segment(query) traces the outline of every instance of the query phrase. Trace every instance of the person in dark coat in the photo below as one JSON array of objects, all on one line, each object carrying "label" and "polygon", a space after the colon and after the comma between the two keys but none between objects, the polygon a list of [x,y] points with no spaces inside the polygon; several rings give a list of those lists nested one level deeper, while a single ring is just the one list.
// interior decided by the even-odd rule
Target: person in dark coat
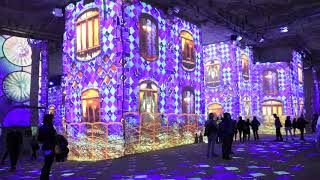
[{"label": "person in dark coat", "polygon": [[51,114],[47,114],[44,116],[43,125],[39,128],[38,141],[43,144],[42,146],[42,150],[44,153],[44,163],[43,167],[41,171],[40,179],[43,180],[48,180],[51,169],[51,167],[54,161],[55,153],[54,155],[55,141],[56,131],[53,125],[53,115]]},{"label": "person in dark coat", "polygon": [[14,126],[12,130],[7,134],[6,141],[8,151],[10,159],[11,165],[11,171],[13,171],[16,169],[16,165],[18,160],[21,148],[23,142],[23,138],[21,132],[18,131],[16,126]]},{"label": "person in dark coat", "polygon": [[286,138],[287,142],[288,140],[288,133],[289,131],[292,140],[294,140],[293,137],[291,129],[292,129],[292,123],[290,119],[290,116],[287,116],[286,119],[285,124]]},{"label": "person in dark coat", "polygon": [[228,113],[224,113],[223,121],[221,123],[221,129],[222,147],[222,158],[226,160],[230,160],[231,159],[230,154],[231,154],[233,133],[234,133],[233,127],[233,123],[231,117],[232,116]]},{"label": "person in dark coat", "polygon": [[251,125],[254,137],[254,140],[259,140],[259,136],[258,132],[260,124],[260,123],[254,115],[252,122],[251,121]]},{"label": "person in dark coat", "polygon": [[316,132],[316,128],[317,122],[319,115],[318,114],[314,114],[313,117],[311,125],[311,128],[313,133]]},{"label": "person in dark coat", "polygon": [[233,120],[233,124],[234,134],[233,133],[234,137],[233,136],[235,142],[237,139],[237,132],[238,134],[237,125],[237,120]]},{"label": "person in dark coat", "polygon": [[200,132],[199,139],[199,143],[203,143],[204,141],[203,140],[203,136],[202,132]]},{"label": "person in dark coat", "polygon": [[273,115],[275,119],[276,136],[276,141],[283,141],[282,135],[281,133],[281,129],[282,125],[279,117],[275,114],[273,114]]},{"label": "person in dark coat", "polygon": [[245,121],[244,132],[244,139],[248,141],[250,140],[250,128],[251,124],[249,119],[247,119],[246,123]]},{"label": "person in dark coat", "polygon": [[297,124],[297,120],[298,119],[294,118],[292,123],[293,133],[294,138],[296,135]]},{"label": "person in dark coat", "polygon": [[32,151],[31,160],[33,160],[37,159],[37,152],[39,149],[39,145],[38,141],[37,141],[35,136],[33,136],[31,142],[30,143]]},{"label": "person in dark coat", "polygon": [[215,114],[214,113],[210,113],[207,122],[205,124],[205,133],[204,135],[208,137],[208,141],[207,156],[208,158],[212,157],[216,157],[218,155],[215,152],[215,146],[218,130],[218,126],[216,120],[217,118]]},{"label": "person in dark coat", "polygon": [[300,140],[305,140],[304,137],[304,132],[306,125],[307,123],[308,125],[308,123],[303,116],[302,114],[298,119],[297,124],[297,128],[299,129],[300,133]]},{"label": "person in dark coat", "polygon": [[194,144],[195,144],[199,143],[198,134],[196,132],[195,137]]},{"label": "person in dark coat", "polygon": [[244,142],[244,130],[245,122],[240,115],[237,125],[237,130],[238,128],[240,142]]}]

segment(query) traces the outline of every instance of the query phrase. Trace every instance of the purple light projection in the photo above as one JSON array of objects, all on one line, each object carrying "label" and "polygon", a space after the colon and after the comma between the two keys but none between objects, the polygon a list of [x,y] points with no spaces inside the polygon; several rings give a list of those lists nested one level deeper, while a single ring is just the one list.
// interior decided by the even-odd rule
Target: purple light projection
[{"label": "purple light projection", "polygon": [[0,56],[1,61],[0,64],[0,108],[1,106],[0,120],[1,126],[8,127],[16,125],[17,126],[30,126],[38,123],[39,111],[35,107],[43,105],[45,108],[46,94],[46,42],[43,41],[6,35],[0,35],[0,45],[1,49]]},{"label": "purple light projection", "polygon": [[[82,1],[78,2],[76,6],[72,4],[66,7],[66,31],[64,35],[64,53],[63,58],[65,78],[64,86],[66,94],[66,117],[68,124],[68,132],[71,149],[70,155],[71,159],[86,160],[92,160],[113,158],[128,154],[164,148],[193,142],[193,135],[204,122],[203,116],[204,102],[201,101],[202,97],[203,68],[201,58],[200,32],[198,27],[175,17],[166,20],[164,12],[139,1],[131,3],[96,0],[95,2],[84,5]],[[186,107],[183,112],[182,106]]]},{"label": "purple light projection", "polygon": [[247,118],[252,118],[252,116],[257,116],[263,124],[262,129],[264,133],[270,133],[274,122],[272,115],[275,113],[281,116],[281,120],[284,121],[286,116],[296,117],[304,112],[304,100],[302,64],[302,60],[301,55],[296,52],[292,52],[292,61],[289,63],[285,62],[271,63],[261,63],[253,64],[253,60],[252,51],[247,47],[242,49],[229,42],[221,42],[221,43],[209,45],[203,47],[203,54],[205,70],[205,82],[206,112],[214,112],[219,115],[225,112],[231,112],[233,118],[240,116]]}]

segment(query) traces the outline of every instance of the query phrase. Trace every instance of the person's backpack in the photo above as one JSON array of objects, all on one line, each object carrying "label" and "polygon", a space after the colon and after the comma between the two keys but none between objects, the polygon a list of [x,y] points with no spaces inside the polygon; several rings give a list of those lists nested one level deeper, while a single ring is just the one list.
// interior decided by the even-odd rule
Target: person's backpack
[{"label": "person's backpack", "polygon": [[56,134],[56,143],[55,148],[56,160],[59,161],[64,161],[65,158],[67,158],[69,152],[68,143],[67,139],[62,135],[58,134],[57,136]]}]

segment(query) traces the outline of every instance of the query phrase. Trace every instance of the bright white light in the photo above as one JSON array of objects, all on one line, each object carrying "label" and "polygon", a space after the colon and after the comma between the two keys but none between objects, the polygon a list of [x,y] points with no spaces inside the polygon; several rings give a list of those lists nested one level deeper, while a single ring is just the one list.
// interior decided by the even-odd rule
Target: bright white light
[{"label": "bright white light", "polygon": [[49,82],[49,85],[53,85],[54,83],[53,82]]},{"label": "bright white light", "polygon": [[280,27],[280,32],[284,33],[288,32],[288,27],[286,26],[282,27]]},{"label": "bright white light", "polygon": [[241,41],[242,40],[242,36],[238,35],[236,39],[237,41]]},{"label": "bright white light", "polygon": [[262,38],[258,41],[261,43],[264,42],[264,38]]}]

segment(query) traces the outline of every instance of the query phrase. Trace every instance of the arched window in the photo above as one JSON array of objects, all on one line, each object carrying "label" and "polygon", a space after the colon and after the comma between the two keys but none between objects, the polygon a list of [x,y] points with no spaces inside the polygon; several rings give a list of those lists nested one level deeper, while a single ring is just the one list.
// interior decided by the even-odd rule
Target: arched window
[{"label": "arched window", "polygon": [[180,35],[182,44],[182,66],[184,70],[190,71],[194,70],[195,66],[195,57],[194,44],[193,35],[186,31],[181,31]]},{"label": "arched window", "polygon": [[139,38],[140,54],[144,59],[149,61],[153,61],[157,59],[159,55],[158,35],[158,24],[155,18],[148,14],[145,14],[145,13],[140,15],[139,20]]},{"label": "arched window", "polygon": [[262,112],[264,116],[270,116],[274,114],[277,114],[278,116],[283,115],[283,105],[281,101],[275,100],[266,100],[268,101],[263,101],[262,104]]},{"label": "arched window", "polygon": [[304,113],[304,103],[303,99],[300,99],[300,115]]},{"label": "arched window", "polygon": [[100,20],[99,9],[97,8],[87,10],[80,15],[79,16],[76,21],[76,56],[79,61],[84,61],[89,60],[99,55],[101,51],[100,44]]},{"label": "arched window", "polygon": [[246,116],[250,116],[251,110],[251,101],[249,97],[247,96],[245,96],[244,99],[243,103],[244,101],[244,111]]},{"label": "arched window", "polygon": [[220,85],[220,64],[219,60],[215,60],[207,62],[205,66],[206,70],[205,75],[205,81],[207,86],[210,87],[216,87]]},{"label": "arched window", "polygon": [[296,118],[298,115],[298,103],[296,98],[294,98],[293,101],[294,114]]},{"label": "arched window", "polygon": [[278,86],[278,76],[277,71],[273,70],[265,70],[263,73],[263,86],[264,92],[265,94],[269,94],[276,95],[278,92],[279,87]]},{"label": "arched window", "polygon": [[214,113],[218,116],[222,116],[223,112],[223,108],[220,104],[216,103],[212,103],[214,104],[210,104],[207,109],[208,109],[208,113]]},{"label": "arched window", "polygon": [[195,99],[194,88],[187,86],[189,87],[185,87],[182,94],[182,113],[189,114],[195,114]]},{"label": "arched window", "polygon": [[142,113],[146,112],[147,113],[157,113],[158,111],[158,86],[153,81],[147,80],[140,83],[139,102],[139,112]]},{"label": "arched window", "polygon": [[91,123],[100,121],[100,99],[98,90],[94,89],[89,89],[83,92],[82,93],[81,99],[82,103],[82,112],[83,122],[91,122]]},{"label": "arched window", "polygon": [[299,64],[298,67],[298,76],[299,84],[303,84],[303,72],[301,64]]},{"label": "arched window", "polygon": [[242,62],[242,72],[244,80],[249,80],[249,63],[248,56],[246,54],[242,54],[241,56]]}]

